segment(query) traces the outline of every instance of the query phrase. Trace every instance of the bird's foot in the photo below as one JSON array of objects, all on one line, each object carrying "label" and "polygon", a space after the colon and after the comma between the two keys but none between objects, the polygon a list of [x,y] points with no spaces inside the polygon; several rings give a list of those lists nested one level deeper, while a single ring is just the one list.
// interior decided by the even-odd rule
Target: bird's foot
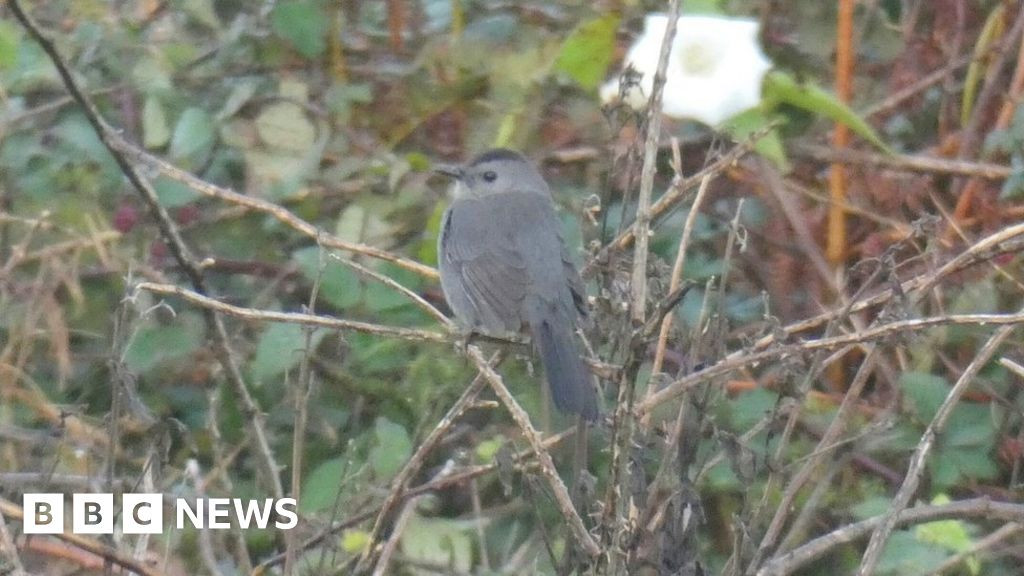
[{"label": "bird's foot", "polygon": [[474,328],[470,328],[459,332],[459,333],[455,340],[455,348],[464,355],[466,355],[468,351],[468,347],[481,337],[481,332]]}]

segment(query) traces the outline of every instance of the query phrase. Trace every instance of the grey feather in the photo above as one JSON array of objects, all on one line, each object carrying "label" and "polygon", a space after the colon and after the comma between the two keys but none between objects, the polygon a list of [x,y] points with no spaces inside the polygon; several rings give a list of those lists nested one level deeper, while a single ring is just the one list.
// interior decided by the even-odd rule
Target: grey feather
[{"label": "grey feather", "polygon": [[556,407],[565,412],[577,413],[592,421],[598,414],[597,399],[590,375],[581,357],[574,333],[579,318],[586,313],[583,284],[560,234],[560,226],[546,183],[533,166],[518,153],[497,149],[483,154],[458,171],[457,198],[444,214],[438,246],[441,281],[445,295],[459,323],[468,328],[496,334],[529,328],[542,361]]}]

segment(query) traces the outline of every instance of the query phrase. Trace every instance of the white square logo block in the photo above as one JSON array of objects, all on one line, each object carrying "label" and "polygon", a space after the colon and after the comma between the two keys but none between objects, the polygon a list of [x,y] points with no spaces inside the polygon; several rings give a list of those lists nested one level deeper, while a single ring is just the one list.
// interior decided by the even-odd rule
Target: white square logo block
[{"label": "white square logo block", "polygon": [[161,534],[163,529],[163,499],[161,494],[155,493],[124,493],[122,500],[122,529],[125,534]]},{"label": "white square logo block", "polygon": [[113,534],[115,511],[112,493],[81,494],[77,493],[73,495],[72,508],[72,528],[74,533],[81,534]]},{"label": "white square logo block", "polygon": [[60,534],[64,532],[64,495],[59,493],[36,493],[32,494],[26,493],[23,497],[22,505],[24,510],[23,529],[24,534]]}]

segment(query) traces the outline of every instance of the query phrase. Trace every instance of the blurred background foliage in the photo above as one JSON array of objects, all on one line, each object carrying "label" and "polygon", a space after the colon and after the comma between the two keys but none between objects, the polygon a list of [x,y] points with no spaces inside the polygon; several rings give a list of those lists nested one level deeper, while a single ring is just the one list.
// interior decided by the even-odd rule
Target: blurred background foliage
[{"label": "blurred background foliage", "polygon": [[[522,149],[543,165],[580,263],[632,219],[634,197],[627,153],[635,144],[638,116],[601,107],[596,87],[611,77],[646,13],[665,9],[657,2],[399,0],[381,1],[52,0],[28,3],[107,119],[138,145],[203,179],[281,204],[324,230],[431,264],[446,186],[429,175],[432,162],[461,160],[494,145]],[[156,465],[160,491],[195,494],[190,462],[207,475],[208,493],[263,497],[241,415],[226,388],[199,312],[182,302],[130,291],[138,279],[185,284],[151,218],[76,105],[69,99],[49,59],[0,5],[0,470],[95,475],[109,466],[129,480]],[[760,18],[763,47],[776,63],[763,106],[743,126],[718,133],[695,122],[669,121],[664,130],[681,141],[684,174],[693,173],[724,149],[730,138],[776,123],[758,153],[715,180],[697,225],[684,276],[696,284],[676,311],[681,327],[670,351],[671,374],[703,363],[717,346],[739,349],[760,332],[819,312],[830,289],[800,248],[792,217],[815,241],[824,239],[828,164],[799,152],[801,144],[823,144],[836,121],[858,135],[856,148],[956,157],[954,140],[987,71],[962,65],[892,106],[885,100],[990,41],[992,14],[1011,1],[866,1],[857,8],[855,93],[848,109],[830,93],[837,18],[834,2],[685,1],[683,11]],[[372,510],[393,476],[472,378],[473,370],[450,346],[231,319],[228,330],[280,462],[291,463],[297,382],[312,381],[301,475],[303,533]],[[437,323],[396,291],[360,276],[313,242],[266,215],[216,201],[152,171],[158,193],[196,254],[213,259],[205,271],[215,298],[267,310],[303,311],[314,292],[316,312],[395,326],[437,328]],[[990,327],[925,330],[891,354],[900,370],[876,378],[854,421],[863,428],[807,531],[866,518],[884,509],[925,426]],[[544,542],[565,546],[557,515],[533,480],[494,474],[433,494],[405,525],[398,572],[554,573]],[[1003,368],[990,366],[977,390],[958,408],[930,465],[924,500],[950,495],[1019,496],[1021,388]],[[899,240],[915,221],[956,205],[950,176],[860,168],[850,169],[851,226],[846,260],[851,285],[868,284],[856,262],[888,258],[912,275],[951,252],[928,236]],[[781,364],[738,375],[708,401],[710,426],[699,439],[703,461],[771,415],[799,373]],[[732,521],[766,485],[734,452],[701,477],[701,560],[714,574],[730,554]],[[1015,170],[1004,182],[985,182],[962,229],[974,239],[1020,218],[1022,113],[1003,129],[988,131],[982,154]],[[500,409],[473,410],[430,458],[425,480],[449,459],[459,465],[486,464],[523,445]],[[1005,275],[984,267],[967,273],[916,312],[1004,312],[1020,308],[1019,257],[1003,261]],[[956,522],[895,535],[880,570],[886,574],[925,573],[988,532],[982,525]],[[843,391],[820,382],[808,396],[798,430],[785,447],[788,462],[809,452],[834,414]],[[729,285],[717,309],[728,327],[721,342],[688,353],[685,345],[701,318],[706,282],[729,270]],[[545,427],[556,431],[569,421],[549,411],[530,365],[517,357],[501,367],[516,396]],[[349,527],[307,554],[304,571],[343,564],[366,545],[366,522]],[[247,561],[216,535],[223,573],[237,573],[281,550],[278,534],[246,531]],[[651,239],[657,262],[651,291],[663,295],[686,210],[676,210]],[[394,265],[362,257],[361,262],[442,306],[438,284]],[[172,572],[201,569],[196,533],[169,533]],[[1019,536],[1012,551],[959,568],[960,573],[1012,573],[1023,550]],[[779,432],[768,426],[742,442],[759,463],[779,448]],[[728,263],[724,258],[728,227],[742,197],[746,244]],[[111,427],[112,382],[127,382],[134,394],[123,426]],[[765,188],[767,172],[803,191],[786,210]],[[607,439],[597,430],[589,464],[601,491],[607,469]],[[805,573],[855,565],[859,555],[852,546]],[[590,284],[599,302],[622,303],[615,283]],[[116,430],[124,453],[109,463],[102,439]],[[671,153],[664,151],[656,193],[669,185]],[[483,506],[486,527],[478,534],[473,505]],[[606,308],[597,318],[625,323],[626,316]],[[636,466],[655,465],[661,456],[653,449]]]}]

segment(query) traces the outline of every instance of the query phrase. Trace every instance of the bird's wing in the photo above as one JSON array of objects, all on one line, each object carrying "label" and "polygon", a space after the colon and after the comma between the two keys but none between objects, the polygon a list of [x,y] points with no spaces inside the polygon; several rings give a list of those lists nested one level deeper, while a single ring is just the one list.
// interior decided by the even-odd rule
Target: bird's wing
[{"label": "bird's wing", "polygon": [[449,209],[443,224],[440,241],[439,253],[442,284],[447,298],[459,320],[473,328],[481,328],[488,332],[518,331],[522,324],[521,308],[529,286],[526,262],[513,241],[520,223],[507,218],[501,201],[492,206],[490,199],[463,198],[454,202]]}]

